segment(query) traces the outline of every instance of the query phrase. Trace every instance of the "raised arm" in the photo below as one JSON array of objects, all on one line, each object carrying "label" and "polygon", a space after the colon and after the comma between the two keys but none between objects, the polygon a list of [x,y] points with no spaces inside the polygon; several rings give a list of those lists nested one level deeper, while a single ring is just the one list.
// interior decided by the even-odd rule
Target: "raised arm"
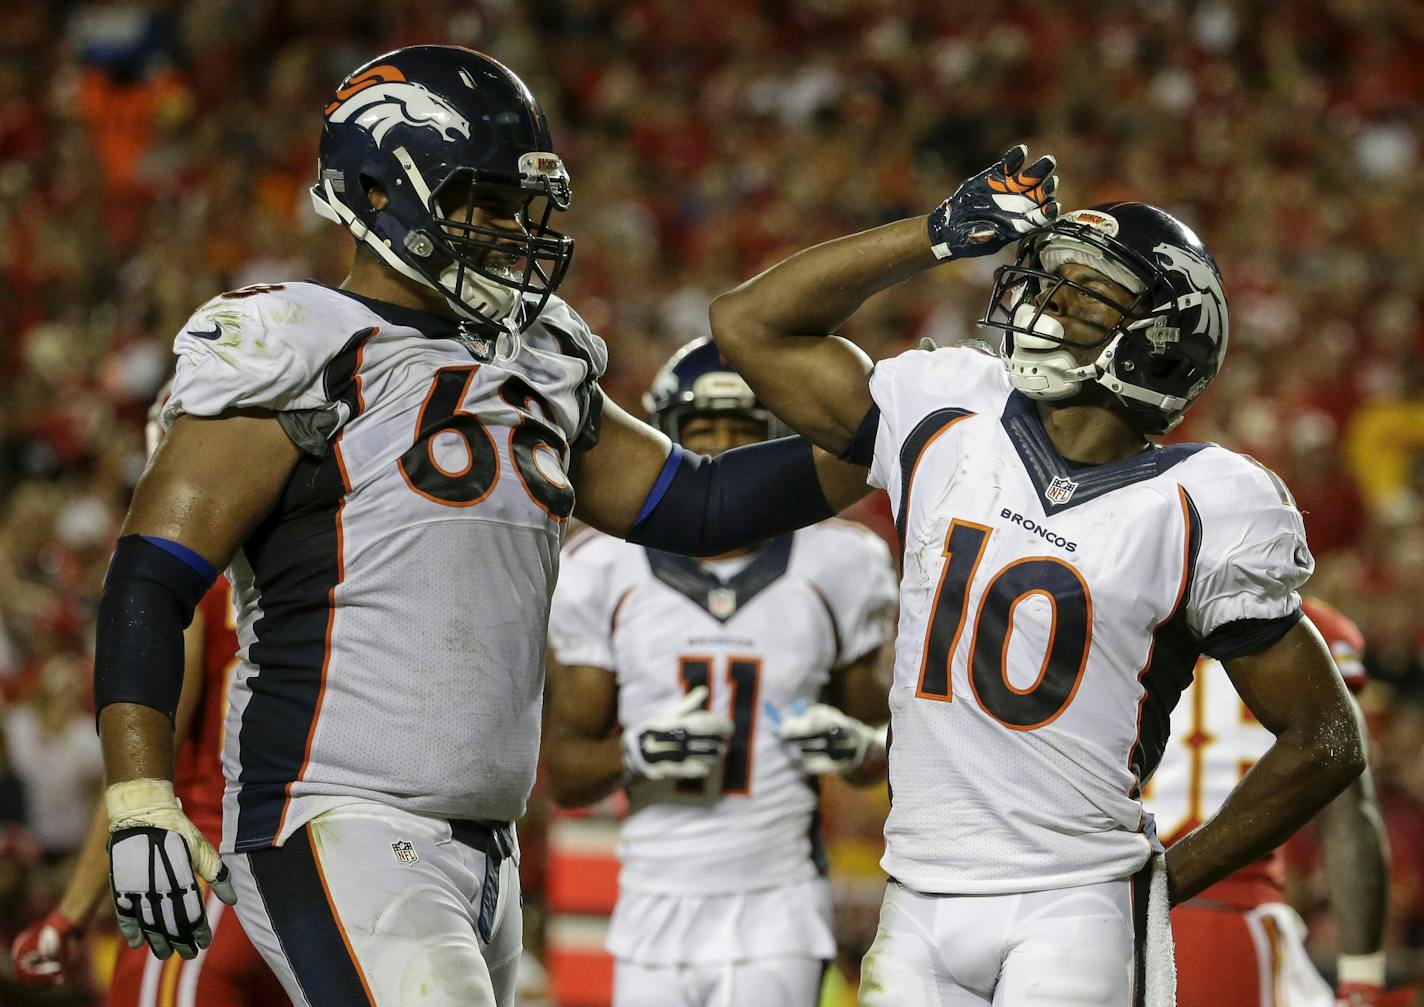
[{"label": "raised arm", "polygon": [[1054,160],[1045,156],[1025,169],[1027,149],[1021,145],[1007,152],[999,162],[963,183],[952,197],[930,215],[903,220],[805,249],[713,301],[710,322],[719,348],[767,406],[794,429],[834,455],[843,454],[872,405],[866,381],[871,362],[855,345],[831,334],[870,296],[946,260],[992,253],[1056,216]]},{"label": "raised arm", "polygon": [[1173,903],[1185,901],[1231,873],[1275,849],[1362,773],[1365,763],[1363,742],[1347,693],[1323,640],[1310,621],[1302,619],[1274,644],[1258,654],[1226,660],[1223,664],[1247,707],[1277,739],[1269,750],[1248,772],[1215,815],[1166,853],[1170,893]]}]

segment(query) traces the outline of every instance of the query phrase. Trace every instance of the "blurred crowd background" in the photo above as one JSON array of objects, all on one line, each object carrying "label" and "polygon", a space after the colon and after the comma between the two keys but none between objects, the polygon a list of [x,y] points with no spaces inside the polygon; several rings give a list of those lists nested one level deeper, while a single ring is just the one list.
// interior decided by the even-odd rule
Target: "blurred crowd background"
[{"label": "blurred crowd background", "polygon": [[[1413,0],[1143,0],[1120,3],[1029,0],[1010,5],[881,0],[425,0],[414,2],[236,0],[52,2],[0,6],[0,714],[0,941],[49,907],[84,828],[101,773],[89,689],[95,601],[129,493],[144,463],[142,420],[171,365],[170,341],[194,307],[218,292],[256,281],[344,277],[351,241],[308,209],[320,110],[343,75],[382,50],[417,42],[468,43],[509,63],[542,99],[573,180],[574,204],[561,225],[578,240],[573,268],[561,292],[611,345],[607,391],[633,409],[656,367],[684,340],[707,331],[707,301],[788,252],[826,238],[928,210],[1015,141],[1056,154],[1068,206],[1139,197],[1164,205],[1196,226],[1222,266],[1233,317],[1225,372],[1174,438],[1218,440],[1275,468],[1297,495],[1319,565],[1311,590],[1356,618],[1367,636],[1373,768],[1393,844],[1392,972],[1424,976],[1424,214],[1419,200],[1424,108],[1424,7]],[[943,345],[975,336],[994,262],[977,260],[935,271],[875,299],[846,330],[876,358],[930,336]],[[834,792],[829,809],[849,964],[874,930],[881,799]],[[1312,950],[1327,964],[1334,951],[1318,870],[1308,852],[1294,858],[1291,897],[1313,925]],[[538,822],[528,831],[530,904],[538,908]]]}]

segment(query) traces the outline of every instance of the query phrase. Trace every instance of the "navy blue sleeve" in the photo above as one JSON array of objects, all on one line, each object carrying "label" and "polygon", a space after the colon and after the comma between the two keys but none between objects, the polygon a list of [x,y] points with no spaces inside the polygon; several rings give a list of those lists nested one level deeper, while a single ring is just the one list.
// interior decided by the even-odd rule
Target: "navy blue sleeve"
[{"label": "navy blue sleeve", "polygon": [[1201,648],[1203,653],[1219,661],[1225,661],[1262,652],[1279,640],[1302,618],[1302,611],[1298,608],[1287,615],[1271,619],[1244,619],[1224,624],[1213,631],[1202,641]]},{"label": "navy blue sleeve", "polygon": [[822,490],[810,442],[794,436],[731,450],[714,458],[693,454],[676,446],[626,539],[632,542],[669,552],[701,556],[717,555],[818,522],[835,515]]},{"label": "navy blue sleeve", "polygon": [[878,405],[872,406],[856,430],[849,445],[839,456],[840,460],[868,468],[873,464],[875,448],[881,413]]},{"label": "navy blue sleeve", "polygon": [[193,612],[217,575],[208,561],[181,544],[150,536],[128,535],[119,538],[106,576],[98,610],[95,659],[95,696],[96,712],[113,703],[133,703],[155,708],[173,720],[181,693],[184,667],[183,633],[192,620]]}]

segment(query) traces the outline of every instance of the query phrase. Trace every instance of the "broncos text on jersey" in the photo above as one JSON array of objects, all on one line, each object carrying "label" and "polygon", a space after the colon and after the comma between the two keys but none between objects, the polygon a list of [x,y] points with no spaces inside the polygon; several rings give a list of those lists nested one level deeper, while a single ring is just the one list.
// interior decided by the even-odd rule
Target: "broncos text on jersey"
[{"label": "broncos text on jersey", "polygon": [[1034,402],[1013,389],[1001,359],[972,349],[909,352],[876,365],[870,387],[881,414],[870,482],[889,491],[904,552],[899,631],[891,706],[890,782],[893,795],[883,866],[890,875],[920,893],[1001,894],[1098,883],[1128,877],[1144,865],[1156,841],[1139,792],[1162,756],[1172,710],[1201,653],[1226,658],[1264,649],[1299,618],[1299,588],[1313,568],[1299,514],[1278,479],[1250,459],[1210,444],[1156,446],[1122,462],[1082,466],[1060,458],[1039,421]]}]

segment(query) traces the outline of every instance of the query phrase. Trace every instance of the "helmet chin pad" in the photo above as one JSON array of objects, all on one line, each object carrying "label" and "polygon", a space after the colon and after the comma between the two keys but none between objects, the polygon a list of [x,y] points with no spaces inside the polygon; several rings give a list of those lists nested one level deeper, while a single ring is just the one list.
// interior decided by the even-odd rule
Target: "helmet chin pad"
[{"label": "helmet chin pad", "polygon": [[453,307],[467,317],[479,317],[469,312],[465,305],[477,305],[483,302],[481,313],[488,318],[502,323],[513,317],[520,305],[520,294],[515,288],[497,282],[472,269],[461,270],[458,264],[452,262],[441,272],[439,289],[449,298]]},{"label": "helmet chin pad", "polygon": [[1082,367],[1063,343],[1064,333],[1061,323],[1027,302],[1014,309],[1012,324],[1025,328],[1030,327],[1041,336],[1021,331],[1005,332],[1008,365],[1013,386],[1028,397],[1049,401],[1067,398],[1075,394],[1094,366]]}]

